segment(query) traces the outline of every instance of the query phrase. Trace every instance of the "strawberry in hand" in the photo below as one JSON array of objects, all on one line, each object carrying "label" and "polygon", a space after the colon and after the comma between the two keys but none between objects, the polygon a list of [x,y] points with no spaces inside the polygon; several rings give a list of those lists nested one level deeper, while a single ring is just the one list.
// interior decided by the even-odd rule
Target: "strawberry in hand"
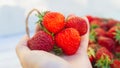
[{"label": "strawberry in hand", "polygon": [[55,36],[55,40],[58,47],[62,48],[63,52],[68,55],[72,55],[75,54],[78,49],[80,45],[80,42],[81,38],[78,31],[76,29],[72,28],[66,28],[66,29],[60,32],[56,35]]},{"label": "strawberry in hand", "polygon": [[43,25],[49,32],[55,33],[54,34],[58,32],[64,28],[65,24],[65,19],[64,15],[60,14],[62,13],[54,12],[50,12],[46,13],[43,17],[43,21],[42,19]]},{"label": "strawberry in hand", "polygon": [[66,23],[65,27],[68,28],[75,28],[77,31],[78,29],[78,31],[80,35],[81,36],[85,34],[86,34],[86,33],[88,29],[86,22],[83,18],[75,16],[71,15],[73,16],[69,16],[66,22]]},{"label": "strawberry in hand", "polygon": [[[23,67],[24,68],[81,68],[79,67],[86,68],[92,68],[89,60],[87,54],[87,47],[88,45],[89,29],[85,35],[81,37],[80,47],[79,47],[77,52],[73,55],[69,56],[66,55],[58,56],[55,55],[50,52],[51,53],[41,50],[30,50],[27,46],[27,42],[30,38],[27,36],[26,36],[22,39],[21,40],[18,44],[16,48],[16,51],[21,63]],[[64,32],[67,32],[67,34],[69,33],[72,34],[71,32],[74,32],[73,36],[75,35],[77,38],[79,34],[76,29],[72,28],[72,29],[70,28],[68,28],[66,29],[62,31],[61,31],[63,35],[67,35]],[[73,39],[72,35],[71,38],[72,39]],[[66,41],[65,39],[63,42]],[[70,29],[70,32],[68,32],[69,31]],[[37,33],[39,33],[38,31]],[[68,38],[70,38],[69,36]],[[75,44],[74,42],[73,44]],[[77,42],[76,44],[78,44]],[[86,18],[85,19],[86,21]],[[88,22],[87,23],[88,25]],[[72,30],[74,31],[71,31]]]},{"label": "strawberry in hand", "polygon": [[51,51],[53,49],[54,43],[52,36],[41,30],[42,31],[37,32],[31,39],[29,39],[27,43],[29,48],[32,50],[38,50]]}]

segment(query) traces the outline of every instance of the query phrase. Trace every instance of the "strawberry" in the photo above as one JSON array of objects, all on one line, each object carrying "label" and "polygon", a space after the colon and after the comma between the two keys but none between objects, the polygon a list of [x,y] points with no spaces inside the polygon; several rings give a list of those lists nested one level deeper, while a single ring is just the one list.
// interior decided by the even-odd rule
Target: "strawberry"
[{"label": "strawberry", "polygon": [[102,47],[98,49],[96,53],[96,60],[98,60],[103,56],[107,55],[109,58],[109,59],[113,59],[113,54],[112,53],[108,51],[109,50],[104,47]]},{"label": "strawberry", "polygon": [[92,22],[94,19],[94,17],[90,15],[88,15],[86,16],[89,22]]},{"label": "strawberry", "polygon": [[112,28],[114,26],[119,22],[113,19],[108,19],[108,23],[107,24],[108,28]]},{"label": "strawberry", "polygon": [[98,68],[110,68],[110,65],[112,61],[113,57],[112,53],[108,51],[105,47],[102,47],[98,49],[96,53],[96,62],[95,66]]},{"label": "strawberry", "polygon": [[117,26],[113,26],[107,33],[107,36],[113,39],[120,44],[120,25],[118,24]]},{"label": "strawberry", "polygon": [[29,48],[32,50],[38,50],[51,51],[53,49],[54,43],[52,36],[44,32],[44,31],[41,30],[35,34],[31,39],[29,39],[27,43]]},{"label": "strawberry", "polygon": [[91,28],[89,29],[94,29],[100,27],[101,23],[101,20],[93,20],[90,24]]},{"label": "strawberry", "polygon": [[115,51],[115,53],[116,57],[120,58],[120,46],[116,46]]},{"label": "strawberry", "polygon": [[81,18],[76,16],[71,16],[73,17],[69,17],[67,21],[66,26],[68,28],[74,28],[78,30],[80,35],[82,36],[82,35],[86,34],[87,30],[88,29],[87,24],[85,20]]},{"label": "strawberry", "polygon": [[90,62],[93,63],[94,63],[95,59],[95,50],[93,48],[89,47],[88,48],[87,52]]},{"label": "strawberry", "polygon": [[105,36],[106,34],[105,30],[101,28],[98,28],[94,29],[97,37],[101,36]]},{"label": "strawberry", "polygon": [[120,60],[116,59],[115,59],[111,65],[111,68],[120,68]]},{"label": "strawberry", "polygon": [[65,25],[65,19],[64,15],[60,14],[62,13],[54,12],[49,12],[45,14],[43,18],[43,26],[49,31],[53,33],[56,33],[63,29]]},{"label": "strawberry", "polygon": [[110,38],[101,36],[99,37],[98,38],[98,44],[101,46],[105,47],[110,51],[112,52],[115,48],[115,42]]},{"label": "strawberry", "polygon": [[101,22],[100,27],[101,28],[105,31],[108,31],[109,29],[107,23],[108,22]]},{"label": "strawberry", "polygon": [[72,28],[67,28],[61,31],[57,34],[55,36],[55,40],[58,47],[59,47],[63,50],[63,54],[64,53],[67,55],[72,55],[76,53],[80,45],[80,39],[81,41],[80,37],[81,38],[78,31],[76,29]]}]

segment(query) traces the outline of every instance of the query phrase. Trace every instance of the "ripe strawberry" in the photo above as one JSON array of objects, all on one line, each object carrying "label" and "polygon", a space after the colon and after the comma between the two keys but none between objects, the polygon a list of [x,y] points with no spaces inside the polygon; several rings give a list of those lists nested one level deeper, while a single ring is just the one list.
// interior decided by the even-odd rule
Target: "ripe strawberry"
[{"label": "ripe strawberry", "polygon": [[27,43],[29,48],[32,50],[38,50],[51,51],[53,49],[54,43],[54,42],[51,35],[48,34],[43,31],[41,31],[37,32],[31,39],[29,39]]},{"label": "ripe strawberry", "polygon": [[111,65],[111,68],[120,68],[120,60],[116,59],[115,59]]},{"label": "ripe strawberry", "polygon": [[115,47],[115,42],[110,38],[101,36],[99,37],[98,38],[98,44],[101,46],[105,47],[110,51],[112,51],[110,52],[114,51]]},{"label": "ripe strawberry", "polygon": [[79,33],[76,29],[72,28],[67,28],[63,30],[62,31],[55,35],[55,39],[57,46],[61,48],[63,50],[63,54],[64,53],[67,55],[72,55],[76,53],[80,45],[80,37]]},{"label": "ripe strawberry", "polygon": [[115,51],[115,53],[116,57],[120,58],[120,46],[116,46]]},{"label": "ripe strawberry", "polygon": [[97,68],[110,68],[110,65],[112,61],[113,57],[112,53],[109,52],[105,47],[101,47],[101,48],[97,50],[96,55],[96,62],[95,66],[97,66]]},{"label": "ripe strawberry", "polygon": [[88,48],[87,52],[90,62],[93,63],[95,62],[95,50],[93,48],[89,47]]},{"label": "ripe strawberry", "polygon": [[100,25],[100,29],[101,27],[104,31],[108,31],[109,29],[107,23],[108,22],[104,22],[102,21]]},{"label": "ripe strawberry", "polygon": [[87,32],[88,29],[87,24],[85,20],[79,17],[75,16],[73,18],[73,16],[69,18],[68,19],[66,25],[67,28],[74,28],[78,30],[80,35],[82,36],[83,35]]},{"label": "ripe strawberry", "polygon": [[89,22],[92,22],[94,19],[94,17],[90,15],[88,15],[86,16]]},{"label": "ripe strawberry", "polygon": [[45,28],[49,31],[53,33],[56,33],[63,29],[65,25],[65,18],[61,13],[55,12],[49,12],[45,14],[43,18],[43,24]]},{"label": "ripe strawberry", "polygon": [[105,30],[101,28],[98,28],[94,29],[97,37],[101,36],[105,36],[106,34]]},{"label": "ripe strawberry", "polygon": [[94,29],[100,27],[101,23],[101,20],[93,20],[90,24],[91,28],[90,26],[90,29]]},{"label": "ripe strawberry", "polygon": [[113,19],[108,19],[108,23],[107,24],[108,28],[112,28],[114,26],[119,22]]},{"label": "ripe strawberry", "polygon": [[120,25],[116,25],[118,26],[114,26],[107,32],[107,36],[113,39],[117,42],[120,43]]},{"label": "ripe strawberry", "polygon": [[98,49],[96,53],[96,60],[98,60],[103,56],[107,55],[110,59],[113,59],[113,54],[112,53],[108,51],[109,50],[104,47],[102,47]]}]

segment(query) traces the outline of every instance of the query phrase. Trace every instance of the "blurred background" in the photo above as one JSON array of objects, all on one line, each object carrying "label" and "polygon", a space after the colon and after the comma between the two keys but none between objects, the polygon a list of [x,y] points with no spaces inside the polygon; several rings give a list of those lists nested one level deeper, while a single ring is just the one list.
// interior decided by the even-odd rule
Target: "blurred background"
[{"label": "blurred background", "polygon": [[[21,66],[18,59],[16,55],[15,48],[15,47],[19,41],[22,36],[25,35],[25,20],[26,16],[31,9],[35,8],[41,11],[49,10],[52,11],[57,11],[63,13],[65,15],[71,14],[75,14],[79,16],[91,15],[96,16],[108,18],[113,18],[117,20],[120,20],[120,0],[61,0],[63,1],[59,0],[0,0],[0,47],[0,68],[21,68]],[[31,28],[31,32],[33,31],[35,26],[34,26],[37,20],[37,18],[32,14],[29,20],[30,25],[28,26]]]}]

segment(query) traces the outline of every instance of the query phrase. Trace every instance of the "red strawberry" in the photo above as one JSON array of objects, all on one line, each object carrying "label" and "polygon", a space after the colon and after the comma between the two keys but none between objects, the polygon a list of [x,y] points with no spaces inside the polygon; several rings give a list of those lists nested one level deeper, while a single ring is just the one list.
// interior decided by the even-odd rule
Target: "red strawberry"
[{"label": "red strawberry", "polygon": [[76,29],[72,28],[67,28],[63,30],[56,35],[55,34],[55,39],[57,46],[61,48],[63,50],[63,54],[64,53],[67,55],[72,55],[76,53],[80,45],[80,37],[79,33]]},{"label": "red strawberry", "polygon": [[97,66],[97,68],[110,68],[110,65],[112,61],[113,57],[112,53],[109,52],[105,47],[101,47],[101,48],[97,50],[96,55],[96,62],[95,66]]},{"label": "red strawberry", "polygon": [[107,24],[108,28],[112,28],[114,26],[119,22],[117,21],[112,19],[108,19],[108,23]]},{"label": "red strawberry", "polygon": [[108,51],[109,50],[104,47],[102,47],[98,49],[96,53],[96,60],[98,60],[103,56],[107,55],[110,59],[113,59],[113,54],[112,53]]},{"label": "red strawberry", "polygon": [[66,25],[67,28],[74,28],[78,30],[80,35],[82,36],[83,35],[87,32],[88,26],[87,28],[87,24],[85,20],[79,17],[75,16],[73,18],[73,16],[70,18],[68,18]]},{"label": "red strawberry", "polygon": [[93,48],[89,47],[88,48],[87,52],[90,62],[93,63],[94,63],[95,59],[95,50]]},{"label": "red strawberry", "polygon": [[110,51],[112,52],[115,48],[115,42],[110,38],[101,36],[99,37],[98,38],[98,44],[101,46],[105,47]]},{"label": "red strawberry", "polygon": [[101,23],[101,21],[99,20],[94,20],[89,24],[91,25],[91,29],[94,29],[100,27]]},{"label": "red strawberry", "polygon": [[113,26],[107,33],[107,36],[113,39],[119,43],[120,43],[120,26],[118,24],[117,26]]},{"label": "red strawberry", "polygon": [[61,14],[57,12],[49,12],[45,14],[43,18],[43,24],[45,28],[49,31],[53,33],[57,33],[58,32],[62,29],[64,28],[65,22],[65,17]]},{"label": "red strawberry", "polygon": [[106,34],[105,30],[104,30],[101,28],[97,28],[95,29],[94,29],[97,37],[101,36],[105,36]]},{"label": "red strawberry", "polygon": [[85,16],[87,17],[89,22],[91,22],[95,19],[90,15]]},{"label": "red strawberry", "polygon": [[115,59],[111,65],[111,68],[120,68],[120,60],[116,59]]},{"label": "red strawberry", "polygon": [[38,50],[51,51],[53,49],[54,43],[54,42],[51,35],[48,34],[43,31],[41,31],[37,32],[31,39],[29,39],[27,43],[29,48],[32,50]]},{"label": "red strawberry", "polygon": [[120,58],[120,46],[116,46],[115,51],[116,57]]},{"label": "red strawberry", "polygon": [[108,31],[109,28],[108,27],[107,22],[101,22],[100,27],[101,28],[105,30],[106,31]]}]

